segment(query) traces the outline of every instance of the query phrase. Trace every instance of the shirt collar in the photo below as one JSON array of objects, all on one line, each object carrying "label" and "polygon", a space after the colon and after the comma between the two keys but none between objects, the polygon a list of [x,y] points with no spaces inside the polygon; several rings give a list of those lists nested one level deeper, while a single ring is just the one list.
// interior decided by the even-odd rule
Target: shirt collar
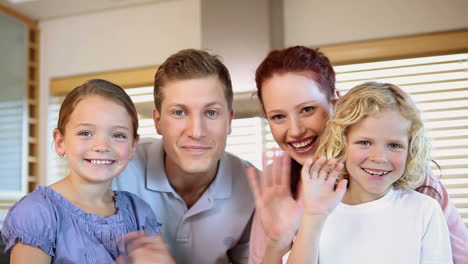
[{"label": "shirt collar", "polygon": [[[150,190],[160,192],[170,192],[175,193],[167,178],[164,167],[164,152],[162,140],[151,145],[148,156],[146,172],[146,187]],[[225,152],[220,159],[217,173],[215,178],[206,191],[206,194],[216,199],[226,199],[230,197],[232,192],[232,173],[235,169],[230,162],[228,162],[229,157]]]}]

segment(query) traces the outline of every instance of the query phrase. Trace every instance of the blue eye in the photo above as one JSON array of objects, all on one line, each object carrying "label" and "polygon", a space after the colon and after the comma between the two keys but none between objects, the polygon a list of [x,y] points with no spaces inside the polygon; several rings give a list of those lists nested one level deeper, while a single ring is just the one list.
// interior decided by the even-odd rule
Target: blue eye
[{"label": "blue eye", "polygon": [[358,144],[365,146],[369,146],[372,144],[368,141],[359,141]]},{"label": "blue eye", "polygon": [[174,113],[179,116],[185,115],[185,111],[180,109],[176,110],[175,109]]},{"label": "blue eye", "polygon": [[390,145],[389,143],[389,147],[393,149],[397,149],[402,147],[400,145],[395,143],[391,143]]},{"label": "blue eye", "polygon": [[207,113],[208,116],[213,117],[217,115],[219,113],[217,111],[213,110],[208,110]]},{"label": "blue eye", "polygon": [[76,134],[80,136],[88,137],[92,136],[92,133],[89,131],[81,131]]}]

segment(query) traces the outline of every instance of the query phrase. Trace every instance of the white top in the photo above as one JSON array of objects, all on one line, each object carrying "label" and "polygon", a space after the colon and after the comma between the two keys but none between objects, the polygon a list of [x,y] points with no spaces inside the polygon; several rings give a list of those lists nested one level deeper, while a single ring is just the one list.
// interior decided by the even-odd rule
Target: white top
[{"label": "white top", "polygon": [[189,210],[183,200],[174,190],[168,181],[164,168],[162,140],[154,139],[145,139],[138,145],[136,155],[122,174],[115,179],[112,185],[113,189],[130,191],[138,195],[151,206],[161,224],[161,230],[164,238],[176,263],[229,263],[233,261],[240,263],[247,263],[251,222],[255,206],[245,173],[245,167],[252,167],[252,165],[229,153],[224,153],[221,159],[216,177],[209,187],[196,203]]},{"label": "white top", "polygon": [[374,201],[353,206],[340,203],[327,219],[322,232],[319,251],[319,264],[376,264],[420,264],[448,264],[452,263],[451,249],[447,225],[439,204],[433,199],[428,196],[412,190],[398,190],[392,189],[383,197]]}]

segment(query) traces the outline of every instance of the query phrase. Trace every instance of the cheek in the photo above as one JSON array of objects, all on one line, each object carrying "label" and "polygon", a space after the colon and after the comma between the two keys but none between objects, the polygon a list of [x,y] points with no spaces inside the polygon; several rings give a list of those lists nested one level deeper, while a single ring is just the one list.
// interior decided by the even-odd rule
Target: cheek
[{"label": "cheek", "polygon": [[350,147],[347,151],[346,163],[352,165],[357,165],[361,163],[365,160],[367,155],[366,154],[365,152],[361,150],[356,148]]},{"label": "cheek", "polygon": [[391,159],[394,167],[397,168],[401,169],[399,170],[404,170],[406,166],[407,156],[407,154],[405,153],[395,153],[397,154],[393,155]]},{"label": "cheek", "polygon": [[286,130],[285,125],[275,124],[270,122],[269,124],[270,130],[275,141],[281,144],[284,139],[283,139],[285,136],[285,132]]}]

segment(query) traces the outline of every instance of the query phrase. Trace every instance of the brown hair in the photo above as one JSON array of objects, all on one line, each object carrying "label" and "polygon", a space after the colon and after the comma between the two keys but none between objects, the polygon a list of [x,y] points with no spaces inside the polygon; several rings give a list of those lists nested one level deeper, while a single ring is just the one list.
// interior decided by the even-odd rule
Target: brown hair
[{"label": "brown hair", "polygon": [[65,98],[61,106],[57,124],[57,128],[63,136],[65,133],[65,127],[72,113],[79,102],[89,96],[101,96],[114,102],[120,105],[126,109],[132,121],[133,136],[137,139],[138,135],[137,133],[138,127],[138,118],[136,109],[131,99],[125,91],[119,86],[108,81],[100,79],[93,79],[73,89]]},{"label": "brown hair", "polygon": [[295,46],[284,49],[271,51],[258,67],[256,71],[255,78],[257,88],[257,92],[256,92],[264,110],[262,95],[262,87],[265,82],[276,74],[295,73],[305,74],[318,83],[320,89],[327,97],[330,102],[334,98],[336,89],[335,86],[335,73],[331,63],[325,55],[317,49],[312,49],[302,46]]},{"label": "brown hair", "polygon": [[224,86],[224,94],[230,111],[232,109],[233,93],[230,75],[228,70],[217,55],[212,55],[205,51],[193,49],[185,49],[187,50],[182,50],[171,56],[161,65],[160,65],[155,74],[154,87],[154,100],[155,106],[158,111],[161,111],[161,106],[164,99],[163,88],[168,82],[176,80],[184,80],[207,77],[213,75],[217,76]]}]

